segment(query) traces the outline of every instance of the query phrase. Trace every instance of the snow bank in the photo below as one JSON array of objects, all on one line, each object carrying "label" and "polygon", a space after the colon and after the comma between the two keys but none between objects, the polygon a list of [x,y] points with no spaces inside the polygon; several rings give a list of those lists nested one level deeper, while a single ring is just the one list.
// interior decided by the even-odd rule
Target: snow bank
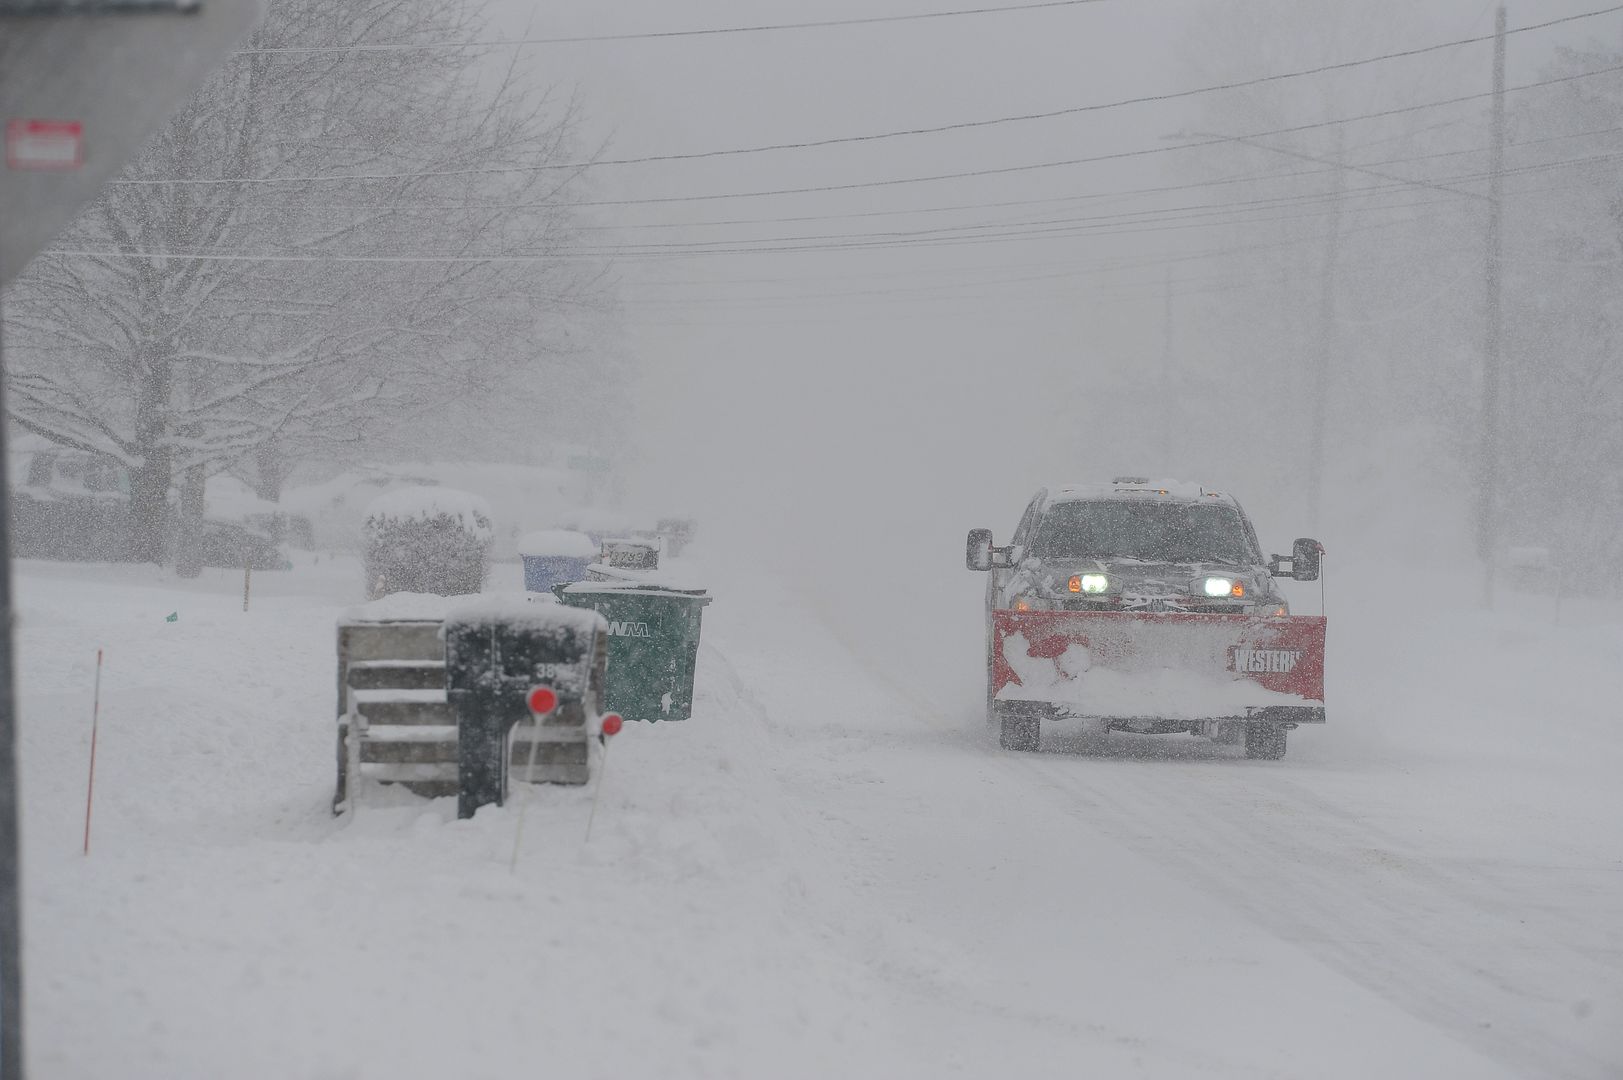
[{"label": "snow bank", "polygon": [[268,517],[287,514],[288,508],[259,496],[248,484],[233,476],[222,474],[207,478],[205,488],[205,502],[208,515],[215,518],[240,521],[256,517]]},{"label": "snow bank", "polygon": [[[561,1076],[706,1078],[1093,1076],[1230,1080],[1239,1077],[1604,1077],[1623,1069],[1616,821],[1623,819],[1616,703],[1623,695],[1623,629],[1614,606],[1572,602],[1562,614],[1392,603],[1427,584],[1410,577],[1341,595],[1329,726],[1295,734],[1288,760],[1262,763],[1187,735],[1050,742],[1046,754],[1006,756],[982,733],[982,585],[943,556],[941,574],[892,575],[913,619],[826,622],[815,611],[829,584],[748,548],[697,572],[740,598],[707,616],[693,721],[626,727],[592,789],[518,784],[511,803],[459,821],[454,798],[424,801],[394,785],[370,787],[355,814],[333,819],[333,620],[360,574],[356,559],[304,560],[241,611],[239,571],[180,580],[147,567],[17,563],[23,914],[27,930],[29,1055],[36,1076],[422,1079],[522,1076],[543,1059]],[[92,853],[80,853],[96,649],[106,647]],[[1347,566],[1343,581],[1377,580],[1380,565]]]},{"label": "snow bank", "polygon": [[451,597],[428,593],[398,592],[345,610],[340,617],[341,622],[417,621],[442,621],[451,607],[460,602],[465,602],[466,597]]},{"label": "snow bank", "polygon": [[551,556],[571,558],[595,558],[599,553],[599,548],[586,533],[571,530],[551,529],[527,533],[518,540],[517,549],[521,555],[538,556]]},{"label": "snow bank", "polygon": [[489,504],[481,497],[451,488],[431,487],[409,487],[388,492],[374,499],[367,507],[365,513],[366,527],[370,531],[387,520],[416,520],[429,521],[443,516],[457,520],[464,531],[485,541],[493,537]]}]

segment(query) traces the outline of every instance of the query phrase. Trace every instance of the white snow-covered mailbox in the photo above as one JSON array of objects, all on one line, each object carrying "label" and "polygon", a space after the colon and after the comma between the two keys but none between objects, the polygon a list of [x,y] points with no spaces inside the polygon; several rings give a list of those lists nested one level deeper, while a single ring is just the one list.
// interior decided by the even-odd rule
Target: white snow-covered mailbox
[{"label": "white snow-covered mailbox", "polygon": [[[448,612],[444,625],[447,698],[457,720],[459,817],[471,817],[480,806],[505,802],[509,771],[516,766],[525,780],[582,784],[588,780],[589,738],[599,718],[607,650],[607,621],[594,611],[567,607],[548,598],[486,597],[458,604]],[[532,715],[526,699],[537,686],[555,691],[557,706],[544,716]]]}]

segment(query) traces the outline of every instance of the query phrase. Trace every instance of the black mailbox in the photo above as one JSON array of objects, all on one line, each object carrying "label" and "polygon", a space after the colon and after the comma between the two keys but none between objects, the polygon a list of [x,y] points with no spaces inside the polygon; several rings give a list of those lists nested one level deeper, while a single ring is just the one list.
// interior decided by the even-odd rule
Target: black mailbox
[{"label": "black mailbox", "polygon": [[[458,817],[469,818],[482,806],[506,801],[510,738],[516,725],[530,717],[526,699],[531,688],[547,684],[558,694],[559,706],[534,732],[535,743],[579,742],[582,750],[580,766],[584,773],[587,720],[598,712],[606,652],[606,621],[594,612],[519,598],[473,600],[451,611],[444,624],[447,698],[456,716],[458,735],[459,790]],[[542,738],[542,728],[549,729],[554,737]]]}]

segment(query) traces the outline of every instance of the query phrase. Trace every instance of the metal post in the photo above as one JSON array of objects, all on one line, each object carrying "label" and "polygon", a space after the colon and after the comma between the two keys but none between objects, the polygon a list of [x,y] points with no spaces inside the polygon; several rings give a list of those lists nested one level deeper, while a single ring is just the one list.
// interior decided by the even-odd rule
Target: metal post
[{"label": "metal post", "polygon": [[1502,190],[1505,132],[1505,65],[1506,7],[1501,5],[1497,8],[1493,76],[1492,131],[1485,278],[1486,287],[1485,334],[1482,374],[1480,471],[1478,501],[1478,552],[1484,566],[1484,603],[1489,609],[1493,608],[1498,538],[1499,491],[1502,485],[1501,466],[1500,390],[1502,339]]},{"label": "metal post", "polygon": [[[0,429],[0,1080],[23,1080],[23,1045],[21,989],[20,866],[15,747],[16,714],[14,705],[13,612],[9,513],[10,498],[4,429]],[[3,362],[0,362],[0,419],[5,416]]]},{"label": "metal post", "polygon": [[1161,449],[1162,475],[1168,477],[1176,475],[1177,469],[1173,451],[1175,432],[1181,413],[1174,403],[1179,400],[1177,389],[1174,384],[1173,294],[1173,281],[1172,268],[1168,265],[1165,276],[1164,343],[1161,370],[1162,391],[1161,398],[1162,420],[1162,444]]},{"label": "metal post", "polygon": [[1322,274],[1318,337],[1313,378],[1311,428],[1309,435],[1308,474],[1308,517],[1314,529],[1321,527],[1323,476],[1325,465],[1325,432],[1328,416],[1329,383],[1334,376],[1336,364],[1335,302],[1341,210],[1346,186],[1346,170],[1340,167],[1343,159],[1343,130],[1338,126],[1335,130],[1336,143],[1333,159],[1336,163]]}]

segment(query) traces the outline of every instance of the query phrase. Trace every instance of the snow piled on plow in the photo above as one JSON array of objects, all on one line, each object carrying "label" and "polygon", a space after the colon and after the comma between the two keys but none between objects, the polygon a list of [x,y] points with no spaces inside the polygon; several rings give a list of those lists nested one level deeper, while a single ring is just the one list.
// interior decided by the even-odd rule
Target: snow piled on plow
[{"label": "snow piled on plow", "polygon": [[1019,681],[1004,686],[996,696],[1004,701],[1036,701],[1059,705],[1078,716],[1194,720],[1245,715],[1249,707],[1317,705],[1298,695],[1273,691],[1249,679],[1234,677],[1183,664],[1119,668],[1097,665],[1089,648],[1074,642],[1056,657],[1031,656],[1031,643],[1018,631],[1003,638],[1003,655]]}]

